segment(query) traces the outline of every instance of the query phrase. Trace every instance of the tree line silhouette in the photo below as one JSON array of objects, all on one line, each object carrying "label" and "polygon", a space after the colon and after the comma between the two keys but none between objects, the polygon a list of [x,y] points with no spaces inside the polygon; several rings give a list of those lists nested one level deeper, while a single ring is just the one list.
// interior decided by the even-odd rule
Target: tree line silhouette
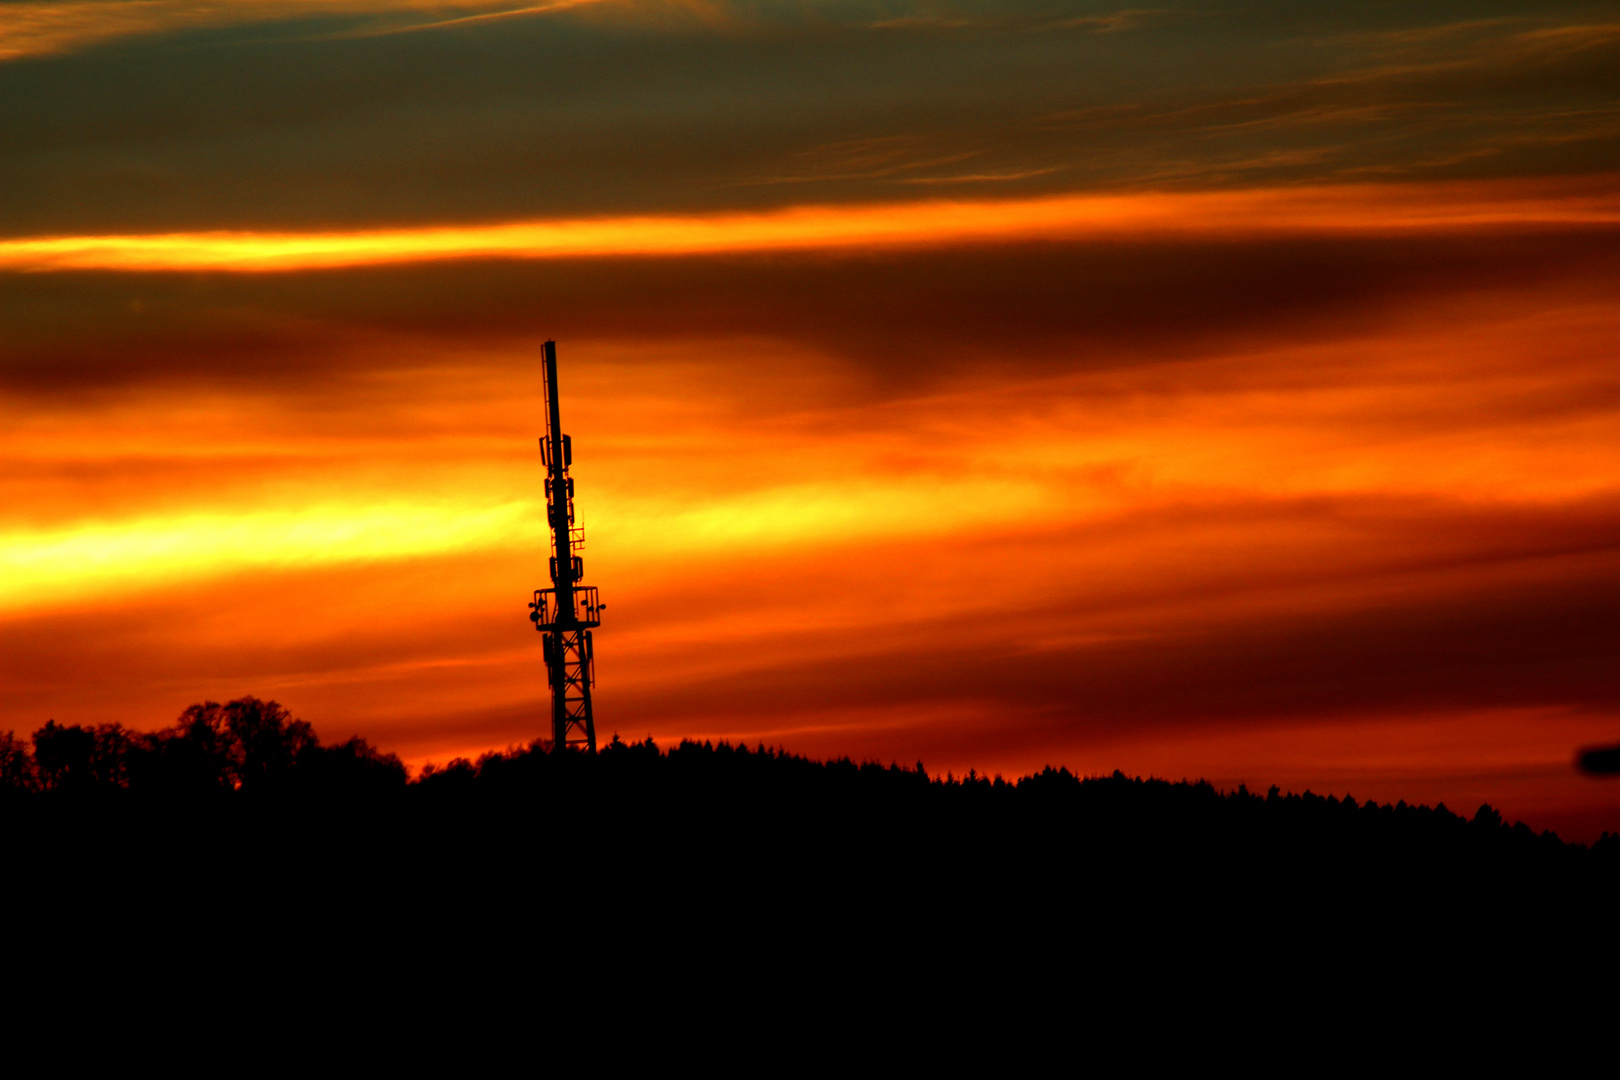
[{"label": "tree line silhouette", "polygon": [[1149,947],[1164,962],[1262,949],[1276,964],[1294,963],[1301,941],[1353,963],[1356,949],[1388,950],[1392,941],[1448,940],[1458,956],[1485,940],[1531,950],[1608,919],[1620,890],[1620,835],[1582,846],[1504,819],[1488,805],[1467,816],[1437,807],[1127,777],[1081,777],[1054,767],[1017,779],[929,774],[923,766],[815,760],[768,747],[687,741],[668,747],[613,738],[594,756],[531,744],[408,773],[399,760],[357,737],[329,745],[277,703],[249,698],[190,706],[171,727],[153,732],[48,723],[26,739],[0,734],[0,907],[17,925],[90,927],[104,922],[109,904],[145,903],[143,918],[179,941],[222,918],[245,920],[271,949],[283,925],[319,936],[329,957],[360,940],[328,927],[367,926],[377,941],[419,938],[424,926],[524,928],[504,944],[532,965],[610,925],[616,950],[635,952],[637,935],[705,926],[679,949],[699,969],[717,954],[775,955],[758,943],[791,936],[824,942],[954,942],[994,956],[1013,952],[1123,961]]},{"label": "tree line silhouette", "polygon": [[11,731],[0,734],[0,791],[9,795],[46,794],[61,797],[105,796],[121,792],[169,797],[217,795],[239,791],[247,796],[304,791],[361,795],[403,786],[407,772],[396,756],[379,752],[358,736],[336,745],[324,747],[309,724],[295,718],[280,704],[246,697],[224,704],[209,702],[189,706],[173,726],[152,732],[137,732],[116,724],[62,726],[51,720],[32,734],[31,746]]},{"label": "tree line silhouette", "polygon": [[106,806],[207,802],[214,812],[269,806],[363,807],[423,829],[482,818],[506,831],[523,822],[562,821],[586,835],[646,836],[649,822],[675,821],[735,838],[858,837],[862,849],[888,840],[922,850],[943,844],[1021,849],[1061,839],[1070,848],[1158,858],[1290,861],[1396,859],[1427,867],[1464,862],[1594,867],[1620,863],[1620,834],[1605,833],[1594,846],[1565,843],[1555,834],[1507,822],[1487,804],[1468,817],[1437,807],[1281,792],[1219,791],[1208,783],[1109,776],[1081,778],[1060,767],[1020,778],[929,775],[923,766],[812,760],[779,749],[687,741],[665,750],[650,739],[627,744],[616,733],[599,754],[550,753],[542,742],[427,767],[413,780],[397,756],[379,751],[357,736],[330,746],[277,702],[248,698],[191,705],[170,728],[141,733],[116,724],[62,726],[51,720],[25,741],[12,732],[0,733],[0,799],[35,822]]}]

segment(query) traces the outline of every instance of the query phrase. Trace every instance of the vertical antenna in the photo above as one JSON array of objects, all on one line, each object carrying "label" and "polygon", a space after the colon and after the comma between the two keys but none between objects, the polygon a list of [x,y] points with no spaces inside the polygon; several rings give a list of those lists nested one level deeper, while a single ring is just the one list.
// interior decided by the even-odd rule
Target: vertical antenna
[{"label": "vertical antenna", "polygon": [[596,587],[583,585],[583,559],[575,553],[584,547],[583,529],[574,525],[574,481],[567,475],[572,457],[571,439],[561,432],[559,394],[555,342],[547,340],[543,348],[547,432],[540,444],[546,467],[547,517],[551,535],[550,575],[554,588],[535,590],[529,617],[543,636],[543,650],[551,693],[552,746],[555,753],[574,745],[597,751],[591,696],[594,679],[592,628],[599,627],[601,606]]}]

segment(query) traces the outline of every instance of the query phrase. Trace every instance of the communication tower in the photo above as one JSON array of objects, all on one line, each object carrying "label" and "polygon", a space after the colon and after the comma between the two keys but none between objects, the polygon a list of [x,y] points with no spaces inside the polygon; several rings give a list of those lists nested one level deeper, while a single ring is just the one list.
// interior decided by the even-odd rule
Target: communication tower
[{"label": "communication tower", "polygon": [[571,437],[561,432],[555,342],[546,341],[543,350],[547,429],[539,444],[546,469],[547,518],[551,534],[550,576],[554,587],[534,590],[529,617],[543,637],[543,651],[551,689],[552,748],[560,751],[572,745],[597,751],[591,693],[594,682],[594,661],[591,629],[600,626],[601,605],[596,587],[582,585],[584,529],[575,525],[574,480],[567,475],[572,461]]}]

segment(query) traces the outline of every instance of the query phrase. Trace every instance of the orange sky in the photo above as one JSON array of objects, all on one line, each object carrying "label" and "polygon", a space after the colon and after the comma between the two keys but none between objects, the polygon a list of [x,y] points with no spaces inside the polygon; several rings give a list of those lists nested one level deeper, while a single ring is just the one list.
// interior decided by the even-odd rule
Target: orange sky
[{"label": "orange sky", "polygon": [[[544,577],[538,343],[557,338],[590,580],[610,604],[597,647],[599,728],[631,737],[748,739],[806,751],[1014,774],[1052,764],[1475,806],[1482,801],[1580,839],[1620,826],[1620,789],[1573,773],[1576,747],[1620,738],[1620,367],[1620,203],[1602,138],[1620,112],[1606,65],[1620,39],[1584,9],[1504,8],[1490,30],[1460,19],[1389,25],[1350,4],[1338,24],[1292,24],[1265,4],[1198,26],[1073,5],[917,7],[914,18],[855,4],[773,9],[606,4],[460,22],[507,7],[374,3],[321,5],[27,4],[27,39],[0,57],[0,103],[14,110],[52,86],[78,87],[0,168],[0,362],[0,727],[29,732],[48,719],[157,727],[202,698],[276,697],[331,738],[357,732],[417,763],[530,740],[544,727],[543,669],[524,603]],[[637,56],[644,79],[594,85],[575,55]],[[501,74],[527,50],[555,58],[548,87]],[[987,75],[968,93],[945,75],[968,59]],[[526,131],[546,134],[556,160],[529,159]],[[1167,77],[1151,94],[1131,75],[1131,59]],[[749,88],[722,101],[702,70]],[[846,84],[835,73],[853,55],[869,77]],[[1273,56],[1263,88],[1242,57]]]}]

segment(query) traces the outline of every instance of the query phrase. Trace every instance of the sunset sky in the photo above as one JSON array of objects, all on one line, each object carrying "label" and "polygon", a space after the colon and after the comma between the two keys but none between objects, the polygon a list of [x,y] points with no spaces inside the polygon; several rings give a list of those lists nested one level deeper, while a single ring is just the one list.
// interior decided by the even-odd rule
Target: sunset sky
[{"label": "sunset sky", "polygon": [[1470,814],[1481,801],[1577,840],[1620,829],[1620,786],[1574,772],[1577,747],[1620,740],[1620,26],[1613,3],[1203,1],[1140,9],[1078,0],[749,2],[318,0],[8,0],[0,5],[0,731],[58,722],[160,727],[201,699],[276,698],[331,739],[358,733],[416,765],[529,741],[547,730],[545,670],[525,602],[546,580],[540,343],[556,339],[589,579],[609,605],[596,644],[601,735],[713,738],[1011,776],[1050,765],[1430,802]]}]

